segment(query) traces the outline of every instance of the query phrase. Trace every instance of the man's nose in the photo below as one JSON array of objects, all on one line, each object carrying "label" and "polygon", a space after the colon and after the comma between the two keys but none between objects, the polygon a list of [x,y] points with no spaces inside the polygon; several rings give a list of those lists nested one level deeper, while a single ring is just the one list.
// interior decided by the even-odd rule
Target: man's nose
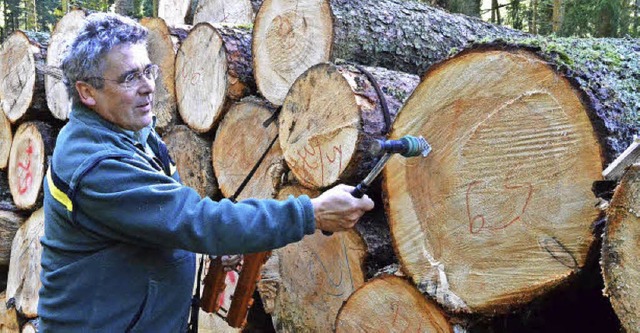
[{"label": "man's nose", "polygon": [[149,94],[154,92],[155,90],[155,78],[148,78],[147,76],[143,75],[142,75],[140,79],[139,87],[138,89],[141,94]]}]

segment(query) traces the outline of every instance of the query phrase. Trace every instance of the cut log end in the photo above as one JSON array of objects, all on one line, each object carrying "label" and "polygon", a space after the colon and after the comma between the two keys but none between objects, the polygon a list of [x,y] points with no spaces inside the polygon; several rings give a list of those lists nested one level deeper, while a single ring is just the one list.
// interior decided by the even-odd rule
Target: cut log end
[{"label": "cut log end", "polygon": [[336,321],[336,333],[361,332],[393,332],[397,331],[410,332],[454,332],[452,327],[443,311],[435,304],[427,299],[410,283],[402,278],[394,276],[382,276],[368,282],[351,295],[341,308]]},{"label": "cut log end", "polygon": [[613,308],[623,327],[629,332],[636,332],[640,324],[640,297],[640,278],[637,273],[640,269],[638,261],[638,247],[640,236],[640,165],[636,164],[627,169],[618,186],[612,199],[607,215],[608,220],[605,229],[603,240],[601,263],[605,286],[605,294],[609,296]]},{"label": "cut log end", "polygon": [[252,24],[254,15],[252,5],[249,0],[238,0],[232,1],[215,0],[211,1],[202,1],[198,2],[194,15],[193,22],[195,24],[201,22],[203,22],[237,24]]},{"label": "cut log end", "polygon": [[175,81],[177,101],[180,115],[186,124],[197,132],[202,133],[209,131],[218,123],[224,111],[227,92],[227,70],[228,66],[222,38],[209,23],[199,23],[193,27],[179,49],[176,59],[176,66]]},{"label": "cut log end", "polygon": [[0,170],[4,170],[7,168],[10,152],[11,144],[12,146],[13,136],[10,122],[3,112],[0,109]]},{"label": "cut log end", "polygon": [[41,204],[41,193],[43,180],[46,169],[48,154],[50,154],[52,147],[48,145],[52,138],[50,127],[44,123],[38,122],[28,122],[19,126],[16,131],[11,149],[8,169],[9,187],[15,204],[19,209],[32,210]]},{"label": "cut log end", "polygon": [[35,89],[36,79],[36,72],[35,61],[31,44],[27,35],[20,31],[16,31],[5,40],[0,47],[0,73],[4,73],[0,81],[0,92],[2,109],[12,123],[16,122],[20,118],[24,115],[31,104]]},{"label": "cut log end", "polygon": [[387,165],[384,172],[390,226],[402,268],[426,294],[430,294],[451,310],[487,313],[506,310],[529,301],[564,280],[583,266],[594,239],[590,226],[599,213],[594,207],[596,199],[591,191],[592,182],[601,178],[602,156],[599,143],[579,94],[567,80],[532,53],[521,51],[486,50],[461,54],[430,70],[399,114],[390,136],[396,138],[405,135],[423,135],[430,143],[434,151],[426,158],[406,159],[396,156]]},{"label": "cut log end", "polygon": [[[333,23],[331,11],[328,1],[284,2],[265,0],[256,15],[253,42],[254,66],[257,86],[263,96],[276,105],[282,105],[289,88],[300,74],[315,64],[328,61],[330,57],[331,45],[333,38]],[[271,3],[278,3],[277,7]]]}]

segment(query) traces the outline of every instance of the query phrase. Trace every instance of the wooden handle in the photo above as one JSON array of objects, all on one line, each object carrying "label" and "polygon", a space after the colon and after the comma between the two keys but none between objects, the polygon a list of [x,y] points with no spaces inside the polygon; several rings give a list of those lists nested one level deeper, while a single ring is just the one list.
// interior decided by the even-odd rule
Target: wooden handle
[{"label": "wooden handle", "polygon": [[253,302],[253,294],[260,277],[262,265],[265,263],[271,252],[263,252],[244,255],[244,262],[239,276],[238,281],[227,316],[227,321],[230,326],[236,328],[241,328],[245,326],[246,322],[247,313]]},{"label": "wooden handle", "polygon": [[220,295],[225,289],[225,283],[226,273],[222,264],[221,256],[218,256],[212,260],[209,266],[207,274],[204,281],[204,287],[201,299],[201,307],[205,312],[214,313],[218,311],[221,305],[218,300]]}]

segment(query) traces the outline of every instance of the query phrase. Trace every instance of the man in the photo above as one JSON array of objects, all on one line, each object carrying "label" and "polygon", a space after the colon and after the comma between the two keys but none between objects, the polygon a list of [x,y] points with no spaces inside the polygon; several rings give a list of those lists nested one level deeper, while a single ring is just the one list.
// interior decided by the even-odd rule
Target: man
[{"label": "man", "polygon": [[313,199],[306,196],[284,200],[246,200],[235,204],[226,199],[219,202],[199,197],[195,190],[182,185],[165,146],[153,129],[152,103],[158,67],[150,63],[145,42],[147,31],[134,21],[117,15],[100,13],[88,16],[86,24],[75,40],[62,64],[64,79],[74,104],[69,121],[59,135],[45,183],[45,233],[42,239],[42,285],[38,310],[42,332],[185,332],[195,272],[194,252],[218,255],[259,252],[284,246],[320,229],[330,231],[339,231],[351,228],[364,212],[373,208],[373,202],[367,197],[357,199],[348,194],[352,187],[340,185]]}]

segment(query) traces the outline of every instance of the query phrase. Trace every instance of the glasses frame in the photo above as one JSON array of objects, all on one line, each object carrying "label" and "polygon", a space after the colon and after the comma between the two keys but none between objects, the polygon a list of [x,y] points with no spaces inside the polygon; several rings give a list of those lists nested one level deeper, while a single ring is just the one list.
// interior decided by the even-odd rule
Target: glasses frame
[{"label": "glasses frame", "polygon": [[132,73],[125,75],[118,79],[110,79],[103,77],[91,77],[85,78],[85,80],[92,79],[97,79],[105,81],[110,81],[115,83],[127,90],[129,90],[139,86],[143,77],[149,80],[154,81],[159,75],[160,69],[157,64],[152,63],[145,66],[143,70],[136,71]]}]

